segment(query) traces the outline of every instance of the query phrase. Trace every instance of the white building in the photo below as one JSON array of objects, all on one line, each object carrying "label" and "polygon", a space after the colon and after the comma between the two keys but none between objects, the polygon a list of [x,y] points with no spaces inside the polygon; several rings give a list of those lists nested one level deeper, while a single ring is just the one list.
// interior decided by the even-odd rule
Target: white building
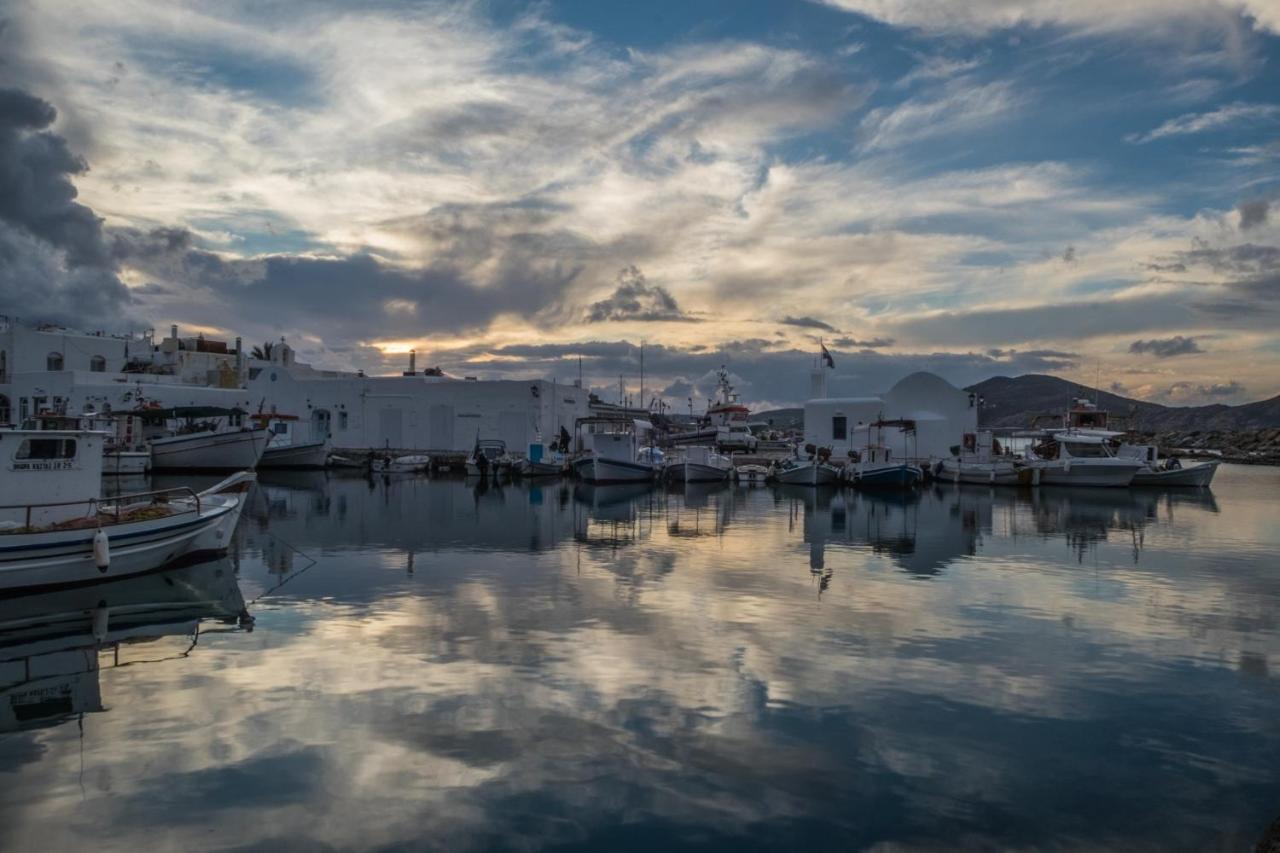
[{"label": "white building", "polygon": [[316,438],[327,435],[336,449],[385,449],[435,451],[467,451],[477,439],[503,439],[511,450],[524,451],[533,440],[554,441],[562,425],[572,434],[576,419],[589,414],[587,390],[544,380],[478,381],[417,373],[413,368],[398,376],[366,376],[362,373],[317,370],[295,360],[293,351],[282,341],[272,346],[266,359],[255,359],[223,342],[196,337],[179,338],[177,328],[155,345],[150,334],[136,337],[81,333],[58,327],[27,325],[0,317],[0,424],[17,422],[42,410],[129,410],[149,401],[165,407],[196,406],[274,412],[302,417]]},{"label": "white building", "polygon": [[[950,447],[960,444],[965,433],[976,433],[978,408],[975,396],[956,387],[934,374],[919,372],[900,380],[890,391],[875,396],[840,398],[820,397],[808,400],[804,407],[804,441],[818,446],[831,447],[834,458],[844,458],[850,449],[857,450],[879,441],[890,448],[894,456],[921,459],[934,459],[950,456]],[[869,426],[878,420],[914,420],[916,429],[914,433],[895,428],[877,429]],[[823,383],[815,381],[813,388],[822,389]]]}]

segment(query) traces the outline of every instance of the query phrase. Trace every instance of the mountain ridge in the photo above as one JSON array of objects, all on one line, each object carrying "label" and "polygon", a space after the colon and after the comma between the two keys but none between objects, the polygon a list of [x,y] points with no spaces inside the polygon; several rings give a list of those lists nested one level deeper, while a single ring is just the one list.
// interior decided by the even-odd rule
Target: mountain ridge
[{"label": "mountain ridge", "polygon": [[[1280,427],[1280,396],[1239,405],[1213,404],[1198,406],[1171,406],[1139,400],[1043,374],[1025,374],[1017,377],[995,376],[969,386],[964,389],[981,395],[985,400],[979,416],[982,427],[1027,428],[1035,416],[1053,416],[1053,420],[1043,419],[1042,426],[1057,425],[1074,397],[1086,397],[1111,413],[1120,425],[1148,432],[1226,431],[1230,432]],[[753,419],[772,421],[776,428],[799,428],[803,423],[803,407],[789,407],[752,414]]]}]

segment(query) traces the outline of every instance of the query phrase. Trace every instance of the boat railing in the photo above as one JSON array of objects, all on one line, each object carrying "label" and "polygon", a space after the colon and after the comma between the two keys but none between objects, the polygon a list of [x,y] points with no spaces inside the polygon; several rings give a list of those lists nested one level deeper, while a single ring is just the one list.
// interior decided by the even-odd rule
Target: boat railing
[{"label": "boat railing", "polygon": [[192,509],[183,509],[170,515],[177,515],[193,512],[198,516],[202,510],[200,494],[190,487],[182,486],[105,498],[101,497],[69,501],[23,504],[0,505],[0,513],[25,509],[24,527],[0,531],[0,533],[29,532],[32,526],[32,512],[63,507],[84,505],[88,508],[84,518],[91,518],[99,514],[106,508],[111,510],[116,524],[120,523],[122,507],[147,501],[153,504],[189,503]]}]

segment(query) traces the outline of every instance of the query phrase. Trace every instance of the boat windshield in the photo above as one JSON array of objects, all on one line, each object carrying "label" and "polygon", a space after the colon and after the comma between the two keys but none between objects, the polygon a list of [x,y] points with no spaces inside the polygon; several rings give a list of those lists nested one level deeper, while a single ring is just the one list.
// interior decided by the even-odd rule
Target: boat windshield
[{"label": "boat windshield", "polygon": [[1065,442],[1065,446],[1068,452],[1072,457],[1079,458],[1099,458],[1108,456],[1105,447],[1100,443]]}]

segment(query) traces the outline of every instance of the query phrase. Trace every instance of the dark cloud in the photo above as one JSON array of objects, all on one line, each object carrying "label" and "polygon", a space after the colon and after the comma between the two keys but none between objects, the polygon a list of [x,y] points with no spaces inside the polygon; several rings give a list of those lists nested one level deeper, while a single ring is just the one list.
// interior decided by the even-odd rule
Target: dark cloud
[{"label": "dark cloud", "polygon": [[1268,218],[1269,210],[1269,201],[1265,199],[1242,201],[1238,206],[1241,231],[1265,224]]},{"label": "dark cloud", "polygon": [[129,291],[119,279],[100,220],[91,209],[75,201],[77,192],[71,178],[87,171],[87,163],[72,152],[65,139],[47,129],[58,115],[50,103],[18,89],[0,89],[0,311],[34,320],[81,322],[86,318],[119,322],[130,300]]},{"label": "dark cloud", "polygon": [[895,342],[893,338],[878,337],[862,340],[847,336],[843,336],[834,339],[831,343],[835,346],[848,349],[877,349],[892,346]]},{"label": "dark cloud", "polygon": [[788,325],[797,327],[818,329],[835,333],[839,330],[830,324],[812,317],[806,316],[796,316],[786,315],[778,322],[784,325]]},{"label": "dark cloud", "polygon": [[1156,339],[1136,340],[1129,345],[1129,352],[1136,354],[1150,354],[1160,358],[1204,352],[1199,346],[1196,338],[1179,335],[1163,339]]},{"label": "dark cloud", "polygon": [[675,298],[663,287],[649,284],[641,271],[632,264],[618,272],[614,293],[606,299],[591,304],[587,310],[585,318],[587,322],[622,321],[684,321],[696,322],[700,320],[681,311]]},{"label": "dark cloud", "polygon": [[1069,245],[1064,251],[1062,258],[1063,262],[1069,264],[1076,262],[1076,249],[1073,245]]}]

